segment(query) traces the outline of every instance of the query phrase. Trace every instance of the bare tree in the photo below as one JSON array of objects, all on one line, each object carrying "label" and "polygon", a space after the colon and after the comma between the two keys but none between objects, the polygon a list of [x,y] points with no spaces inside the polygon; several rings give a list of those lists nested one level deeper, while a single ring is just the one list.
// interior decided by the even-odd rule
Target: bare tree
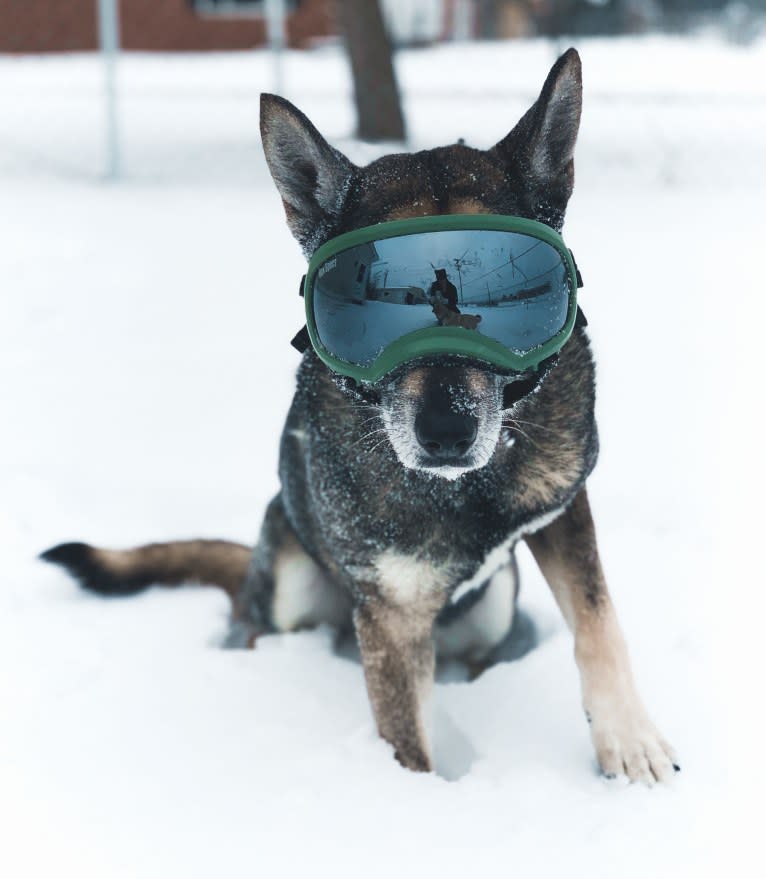
[{"label": "bare tree", "polygon": [[340,17],[351,65],[358,122],[356,136],[367,141],[404,140],[405,129],[399,93],[392,60],[392,45],[384,23],[379,0],[339,0]]}]

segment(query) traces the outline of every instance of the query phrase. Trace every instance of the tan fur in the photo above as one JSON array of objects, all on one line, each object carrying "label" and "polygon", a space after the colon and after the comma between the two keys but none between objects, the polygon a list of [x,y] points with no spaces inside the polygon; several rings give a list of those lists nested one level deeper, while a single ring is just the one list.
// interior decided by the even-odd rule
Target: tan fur
[{"label": "tan fur", "polygon": [[426,605],[433,601],[436,611],[443,601],[443,590],[448,584],[448,569],[446,565],[440,570],[431,562],[411,556],[401,555],[393,550],[385,550],[376,561],[377,577],[381,593],[390,603],[405,607],[415,602]]},{"label": "tan fur", "polygon": [[423,711],[432,687],[435,665],[435,653],[431,632],[436,611],[427,612],[421,603],[408,607],[397,606],[371,599],[354,612],[354,623],[361,652],[367,689],[379,733],[387,741],[394,746],[396,757],[402,765],[414,771],[431,771],[432,763]]},{"label": "tan fur", "polygon": [[400,381],[400,393],[408,398],[415,399],[419,398],[423,392],[426,384],[427,368],[423,367],[415,367],[402,377]]},{"label": "tan fur", "polygon": [[[537,453],[519,474],[515,487],[520,504],[532,508],[549,507],[556,503],[563,493],[580,479],[584,465],[582,446],[580,440],[582,430],[573,417],[571,409],[566,407],[548,407],[552,414],[543,425],[537,425],[526,416],[522,407],[519,422],[515,422],[513,414],[508,414],[505,420],[513,435],[514,431],[526,436],[534,446]],[[586,381],[577,377],[576,360],[588,355],[582,341],[574,335],[559,354],[560,369],[555,370],[542,384],[537,393],[557,399],[565,395],[584,400],[589,392],[586,384],[571,386],[563,385],[561,376],[575,376],[574,382]]]},{"label": "tan fur", "polygon": [[491,392],[491,382],[485,372],[481,370],[466,370],[465,377],[466,384],[471,392],[477,397]]},{"label": "tan fur", "polygon": [[225,590],[230,596],[234,596],[242,585],[249,565],[252,549],[243,545],[222,540],[190,540],[165,543],[150,544],[127,550],[94,549],[94,558],[108,570],[120,577],[128,578],[138,573],[148,572],[157,576],[157,582],[172,584],[195,582],[216,585]]},{"label": "tan fur", "polygon": [[[412,400],[418,400],[422,395],[425,389],[429,372],[429,367],[416,366],[409,370],[407,374],[400,379],[399,383],[398,392],[403,399]],[[493,387],[493,382],[491,376],[485,370],[465,368],[465,380],[472,392],[478,397],[490,393]]]},{"label": "tan fur", "polygon": [[378,558],[375,565],[374,582],[370,584],[368,598],[356,610],[353,618],[361,653],[368,693],[380,735],[396,749],[397,759],[406,767],[416,771],[430,771],[432,764],[424,713],[432,688],[435,663],[435,653],[432,631],[435,618],[444,601],[443,587],[448,575],[446,567],[438,568],[425,559],[400,555],[387,550]]},{"label": "tan fur", "polygon": [[[582,468],[582,460],[573,448],[571,452],[563,446],[555,450],[541,467],[530,466],[520,475],[517,491],[520,502],[531,508],[547,506],[552,502],[576,480]],[[545,439],[540,437],[540,433],[534,433],[534,443],[545,444]],[[527,425],[520,426],[528,435],[533,432]],[[557,466],[551,466],[552,459]]]},{"label": "tan fur", "polygon": [[454,214],[489,214],[493,212],[477,198],[459,198],[450,200],[449,213]]},{"label": "tan fur", "polygon": [[568,510],[544,529],[525,538],[548,583],[575,638],[575,655],[581,679],[583,706],[591,726],[591,734],[601,768],[609,777],[624,773],[632,780],[650,783],[669,780],[674,774],[672,749],[661,737],[649,718],[635,687],[626,645],[607,588],[599,558],[586,490],[582,489]]},{"label": "tan fur", "polygon": [[443,326],[456,327],[461,327],[466,329],[475,330],[482,319],[481,315],[458,314],[452,311],[436,299],[433,303],[432,308],[437,318]]},{"label": "tan fur", "polygon": [[411,204],[406,204],[396,208],[388,213],[387,218],[388,221],[407,219],[419,217],[430,216],[439,212],[435,202],[429,198],[425,200],[420,200]]},{"label": "tan fur", "polygon": [[291,532],[287,532],[284,542],[275,555],[273,563],[274,589],[272,612],[274,626],[281,632],[292,631],[324,623],[339,627],[348,621],[352,612],[347,594],[343,592],[325,576],[314,560],[310,558]]}]

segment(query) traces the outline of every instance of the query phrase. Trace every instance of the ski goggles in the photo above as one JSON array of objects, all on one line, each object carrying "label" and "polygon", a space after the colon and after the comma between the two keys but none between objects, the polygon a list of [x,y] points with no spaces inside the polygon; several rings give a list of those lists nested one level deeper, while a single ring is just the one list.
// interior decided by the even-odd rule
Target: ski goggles
[{"label": "ski goggles", "polygon": [[524,372],[532,370],[557,353],[570,336],[578,317],[576,294],[581,281],[574,259],[558,232],[544,224],[519,217],[492,215],[443,215],[386,222],[339,235],[322,245],[312,256],[303,283],[307,325],[293,342],[298,348],[308,340],[322,361],[336,372],[359,381],[376,382],[399,365],[417,358],[451,355],[483,361],[503,371]]}]

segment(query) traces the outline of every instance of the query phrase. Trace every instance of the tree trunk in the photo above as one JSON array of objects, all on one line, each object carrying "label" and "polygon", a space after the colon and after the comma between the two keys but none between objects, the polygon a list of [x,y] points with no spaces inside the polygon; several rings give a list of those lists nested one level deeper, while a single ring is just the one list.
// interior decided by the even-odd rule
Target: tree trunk
[{"label": "tree trunk", "polygon": [[384,23],[379,0],[339,0],[340,17],[352,71],[358,124],[356,133],[359,138],[367,141],[404,140],[405,131],[399,93],[392,61],[392,45]]}]

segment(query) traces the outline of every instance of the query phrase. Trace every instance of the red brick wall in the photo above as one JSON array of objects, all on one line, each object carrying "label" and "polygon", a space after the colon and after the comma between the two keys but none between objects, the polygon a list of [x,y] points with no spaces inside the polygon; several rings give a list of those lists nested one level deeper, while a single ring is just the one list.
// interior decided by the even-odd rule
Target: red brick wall
[{"label": "red brick wall", "polygon": [[0,52],[78,51],[92,49],[97,45],[96,0],[0,0]]},{"label": "red brick wall", "polygon": [[[186,0],[120,0],[121,37],[123,48],[148,51],[245,49],[264,44],[266,37],[265,22],[259,17],[198,16]],[[0,0],[0,52],[78,51],[95,49],[97,45],[97,0]],[[289,43],[293,46],[303,46],[313,38],[332,34],[336,32],[333,0],[304,0],[297,10],[289,16],[287,26]]]},{"label": "red brick wall", "polygon": [[262,44],[265,40],[265,25],[263,19],[246,17],[224,18],[217,16],[198,16],[186,0],[121,0],[121,34],[123,47],[127,49],[156,50],[228,49],[244,49]]}]

